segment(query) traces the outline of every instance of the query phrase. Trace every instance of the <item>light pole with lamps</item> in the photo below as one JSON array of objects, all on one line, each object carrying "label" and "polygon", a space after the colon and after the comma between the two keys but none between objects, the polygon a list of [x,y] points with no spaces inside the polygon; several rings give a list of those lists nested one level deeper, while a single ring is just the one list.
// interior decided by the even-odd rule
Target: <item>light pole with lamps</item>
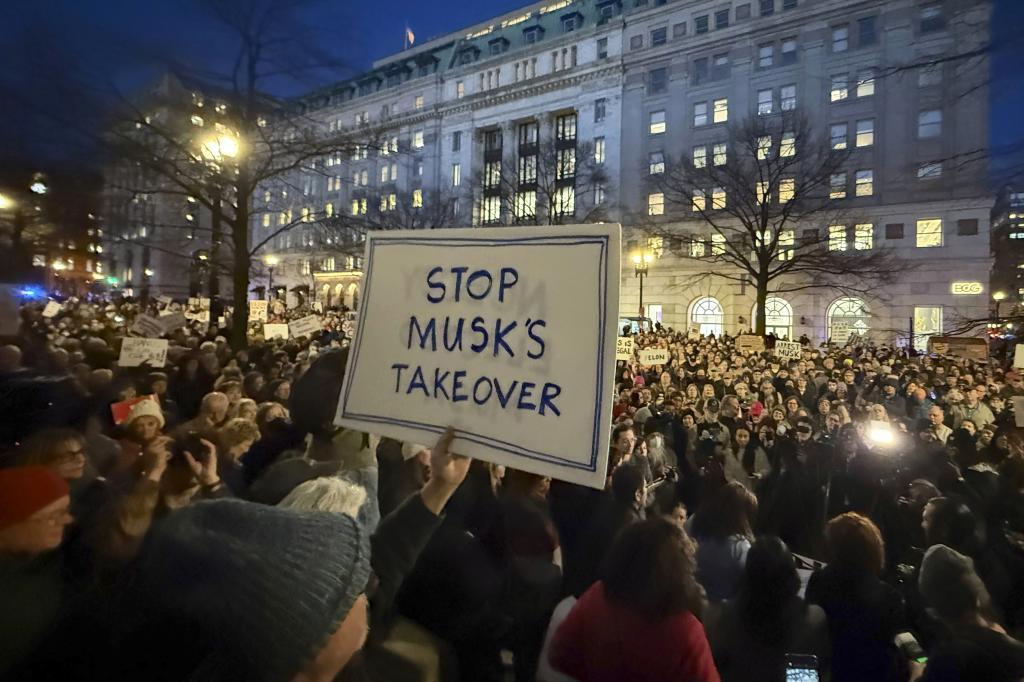
[{"label": "light pole with lamps", "polygon": [[274,255],[266,255],[263,259],[268,268],[269,273],[268,290],[268,301],[272,301],[274,298],[273,283],[273,274],[274,268],[279,262],[279,258]]},{"label": "light pole with lamps", "polygon": [[632,259],[634,264],[635,276],[639,278],[639,313],[640,317],[645,317],[645,313],[643,303],[643,287],[644,279],[648,272],[649,264],[653,259],[652,255],[647,253],[633,255]]},{"label": "light pole with lamps", "polygon": [[993,301],[995,301],[995,311],[997,320],[1001,318],[1000,309],[1002,301],[1007,298],[1006,292],[1000,290],[993,293],[992,296]]},{"label": "light pole with lamps", "polygon": [[222,239],[221,233],[222,213],[222,188],[220,175],[222,171],[221,163],[237,158],[241,152],[239,141],[235,136],[221,131],[203,137],[200,141],[200,154],[215,178],[211,185],[211,241],[209,271],[209,288],[208,295],[210,299],[211,319],[219,317],[221,311],[219,299],[219,252]]}]

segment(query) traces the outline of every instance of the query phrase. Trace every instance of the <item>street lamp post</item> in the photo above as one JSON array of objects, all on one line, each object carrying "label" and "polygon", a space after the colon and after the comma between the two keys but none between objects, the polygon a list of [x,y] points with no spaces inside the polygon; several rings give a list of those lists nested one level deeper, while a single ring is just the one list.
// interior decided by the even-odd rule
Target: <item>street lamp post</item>
[{"label": "street lamp post", "polygon": [[274,297],[273,286],[273,274],[274,268],[279,262],[279,258],[274,255],[266,255],[263,262],[267,265],[269,273],[268,282],[268,301],[272,301]]},{"label": "street lamp post", "polygon": [[997,291],[992,294],[992,298],[995,302],[995,311],[997,320],[1001,319],[1000,309],[1002,301],[1007,298],[1007,294],[1003,291]]},{"label": "street lamp post", "polygon": [[635,276],[639,278],[639,316],[645,317],[643,301],[643,286],[645,275],[647,277],[649,265],[652,259],[651,254],[645,253],[643,254],[635,254],[632,258],[634,264]]},{"label": "street lamp post", "polygon": [[[211,320],[218,319],[221,311],[219,296],[220,292],[219,253],[222,240],[222,188],[218,178],[211,185],[211,240],[208,291]],[[224,133],[214,133],[200,140],[200,153],[214,175],[221,173],[220,164],[226,160],[231,160],[239,156],[241,150],[237,137]]]}]

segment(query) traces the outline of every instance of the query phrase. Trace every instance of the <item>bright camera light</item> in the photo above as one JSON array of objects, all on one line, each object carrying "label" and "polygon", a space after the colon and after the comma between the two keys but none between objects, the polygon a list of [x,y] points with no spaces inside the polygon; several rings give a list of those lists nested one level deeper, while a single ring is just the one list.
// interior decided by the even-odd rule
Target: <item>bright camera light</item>
[{"label": "bright camera light", "polygon": [[884,422],[873,421],[869,425],[866,432],[866,438],[871,444],[879,446],[888,446],[893,444],[895,440],[895,434],[893,428]]}]

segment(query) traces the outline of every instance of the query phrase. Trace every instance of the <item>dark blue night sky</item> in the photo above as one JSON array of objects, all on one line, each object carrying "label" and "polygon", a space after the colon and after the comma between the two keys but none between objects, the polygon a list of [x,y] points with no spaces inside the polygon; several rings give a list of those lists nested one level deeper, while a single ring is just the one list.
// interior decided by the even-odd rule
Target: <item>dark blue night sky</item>
[{"label": "dark blue night sky", "polygon": [[[222,58],[217,31],[203,27],[195,0],[17,0],[7,3],[0,33],[0,94],[10,87],[47,97],[47,86],[35,71],[34,65],[72,57],[83,60],[95,72],[105,72],[120,89],[129,90],[144,82],[158,70],[154,65],[139,65],[137,55],[145,50],[155,55],[172,54],[187,62],[206,63]],[[368,66],[372,61],[401,50],[405,26],[412,28],[419,43],[525,5],[519,0],[432,0],[428,2],[409,0],[376,0],[370,3],[334,0],[310,4],[308,12],[309,38],[330,51],[344,65],[320,77],[320,83],[343,78]],[[995,42],[1003,47],[994,54],[991,106],[992,149],[1024,155],[1024,66],[1024,52],[1018,48],[1024,24],[1024,0],[996,0]],[[44,138],[59,149],[52,132],[40,133],[33,117],[0,107],[0,155],[17,148],[30,156],[36,138]],[[297,94],[306,84],[282,83],[277,94]]]}]

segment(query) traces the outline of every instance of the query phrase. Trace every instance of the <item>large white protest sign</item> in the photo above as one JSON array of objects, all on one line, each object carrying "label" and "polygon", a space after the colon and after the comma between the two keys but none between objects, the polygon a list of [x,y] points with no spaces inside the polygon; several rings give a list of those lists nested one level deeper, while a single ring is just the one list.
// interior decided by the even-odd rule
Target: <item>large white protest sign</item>
[{"label": "large white protest sign", "polygon": [[1013,366],[1015,368],[1024,368],[1024,344],[1018,343],[1015,347]]},{"label": "large white protest sign", "polygon": [[127,337],[122,340],[121,352],[117,364],[122,367],[137,367],[145,364],[151,367],[164,367],[169,343],[166,339],[152,339]]},{"label": "large white protest sign", "polygon": [[775,352],[778,357],[784,359],[795,359],[799,360],[801,357],[801,344],[798,342],[780,340],[775,342]]},{"label": "large white protest sign", "polygon": [[289,332],[292,338],[297,338],[301,336],[310,337],[322,331],[323,325],[318,315],[309,315],[289,323]]},{"label": "large white protest sign", "polygon": [[634,351],[634,339],[631,337],[617,337],[616,342],[616,360],[632,360]]},{"label": "large white protest sign", "polygon": [[594,487],[603,487],[607,463],[618,316],[620,226],[610,225],[415,231],[371,231],[367,236],[366,265],[359,320],[338,405],[336,424],[407,440],[431,444],[448,424],[455,428],[454,452]]},{"label": "large white protest sign", "polygon": [[268,318],[268,303],[264,300],[253,300],[249,302],[249,321],[259,321],[266,322]]},{"label": "large white protest sign", "polygon": [[154,338],[163,335],[165,331],[162,320],[145,314],[140,314],[135,319],[130,331],[138,335]]},{"label": "large white protest sign", "polygon": [[165,295],[161,295],[156,298],[158,302],[165,306],[169,306],[173,301],[172,297]]},{"label": "large white protest sign", "polygon": [[648,366],[668,364],[670,357],[669,349],[657,348],[640,349],[637,354],[638,359],[641,365]]},{"label": "large white protest sign", "polygon": [[736,338],[736,347],[739,352],[763,352],[765,349],[765,342],[764,337],[753,335],[741,335]]},{"label": "large white protest sign", "polygon": [[62,308],[61,304],[57,302],[53,301],[48,301],[42,312],[42,316],[46,318],[50,318],[54,317],[59,314]]},{"label": "large white protest sign", "polygon": [[264,324],[263,330],[264,338],[268,340],[274,338],[289,339],[289,328],[287,324]]}]

